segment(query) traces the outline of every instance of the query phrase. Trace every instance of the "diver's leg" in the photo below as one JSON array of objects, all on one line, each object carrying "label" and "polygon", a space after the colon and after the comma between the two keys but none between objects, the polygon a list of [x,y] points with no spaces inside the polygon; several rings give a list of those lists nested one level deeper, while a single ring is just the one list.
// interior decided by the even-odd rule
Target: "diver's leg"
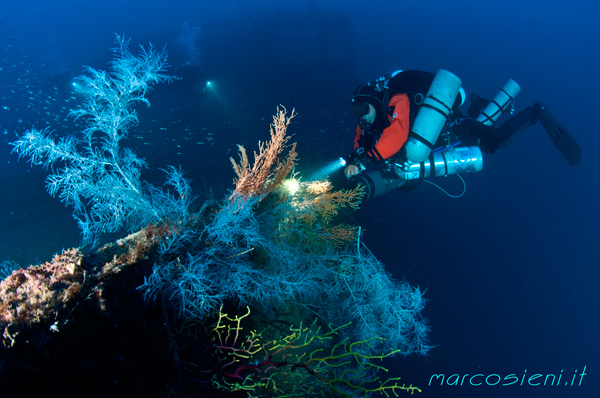
[{"label": "diver's leg", "polygon": [[518,137],[536,123],[541,109],[537,104],[523,110],[514,116],[505,121],[499,128],[500,149],[504,149],[514,142]]},{"label": "diver's leg", "polygon": [[471,117],[475,119],[481,114],[481,110],[487,106],[491,101],[476,94],[470,94],[470,105],[467,114]]},{"label": "diver's leg", "polygon": [[499,149],[501,143],[498,136],[496,128],[484,124],[474,119],[464,119],[461,123],[454,126],[452,132],[458,136],[463,146],[470,146],[475,145],[479,146],[482,151],[486,153],[493,153]]},{"label": "diver's leg", "polygon": [[501,142],[499,150],[507,147],[519,137],[525,131],[539,120],[548,134],[552,142],[567,161],[572,167],[577,166],[581,160],[581,149],[569,133],[567,129],[553,116],[540,101],[520,112],[503,123],[499,130],[499,137]]},{"label": "diver's leg", "polygon": [[576,166],[581,162],[582,151],[568,131],[547,109],[542,103],[535,103],[534,108],[536,106],[540,108],[538,119],[548,134],[552,142],[572,168]]}]

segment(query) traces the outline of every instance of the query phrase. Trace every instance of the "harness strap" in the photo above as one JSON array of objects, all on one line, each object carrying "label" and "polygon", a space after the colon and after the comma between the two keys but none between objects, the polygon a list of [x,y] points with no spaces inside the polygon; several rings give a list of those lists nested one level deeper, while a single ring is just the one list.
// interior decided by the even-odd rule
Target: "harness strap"
[{"label": "harness strap", "polygon": [[434,143],[431,143],[426,139],[420,135],[416,133],[413,132],[415,131],[410,131],[409,136],[422,143],[430,149],[433,150],[434,148]]}]

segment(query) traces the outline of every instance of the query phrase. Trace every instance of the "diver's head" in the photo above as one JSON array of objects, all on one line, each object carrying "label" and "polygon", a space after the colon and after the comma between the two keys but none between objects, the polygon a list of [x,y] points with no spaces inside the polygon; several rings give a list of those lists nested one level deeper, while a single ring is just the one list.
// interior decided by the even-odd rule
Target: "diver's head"
[{"label": "diver's head", "polygon": [[377,114],[376,110],[374,106],[370,104],[365,102],[366,103],[357,104],[358,106],[352,108],[351,110],[354,115],[360,118],[360,122],[369,125],[374,124]]},{"label": "diver's head", "polygon": [[350,110],[352,114],[360,118],[364,121],[370,124],[374,123],[382,107],[383,92],[375,89],[369,85],[361,85],[357,87],[352,96],[352,104]]}]

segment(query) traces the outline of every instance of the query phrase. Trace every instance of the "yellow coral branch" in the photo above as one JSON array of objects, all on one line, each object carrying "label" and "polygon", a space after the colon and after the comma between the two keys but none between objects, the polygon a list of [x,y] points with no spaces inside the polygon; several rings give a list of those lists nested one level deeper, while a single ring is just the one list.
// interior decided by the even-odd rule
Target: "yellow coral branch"
[{"label": "yellow coral branch", "polygon": [[[216,347],[222,353],[233,359],[226,363],[221,370],[221,377],[213,377],[213,385],[219,389],[231,391],[246,391],[249,397],[260,396],[304,396],[319,390],[324,397],[327,392],[346,397],[354,396],[358,393],[366,397],[374,392],[379,392],[387,396],[391,393],[398,397],[398,391],[405,391],[411,394],[422,391],[416,387],[398,384],[399,376],[382,381],[378,377],[368,380],[363,377],[368,370],[387,372],[387,368],[373,363],[395,354],[400,350],[393,350],[385,354],[368,354],[371,340],[383,339],[378,337],[352,342],[347,338],[340,339],[338,332],[349,324],[334,328],[324,333],[316,324],[316,319],[310,326],[294,328],[290,326],[288,334],[266,342],[261,334],[253,330],[244,342],[239,343],[237,338],[242,330],[240,322],[251,313],[249,308],[244,316],[230,317],[220,311],[217,326],[213,329],[219,341],[226,341],[225,346]],[[222,338],[223,329],[228,329],[227,336],[235,330],[235,339]],[[249,340],[252,347],[261,347],[261,350],[250,350],[247,344]],[[239,356],[242,351],[246,356]]]}]

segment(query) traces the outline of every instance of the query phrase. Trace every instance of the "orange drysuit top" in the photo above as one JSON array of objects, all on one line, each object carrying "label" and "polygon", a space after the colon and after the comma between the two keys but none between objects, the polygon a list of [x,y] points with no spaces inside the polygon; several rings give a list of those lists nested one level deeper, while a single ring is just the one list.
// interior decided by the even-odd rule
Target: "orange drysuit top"
[{"label": "orange drysuit top", "polygon": [[[388,109],[393,107],[393,114],[387,115],[390,125],[383,130],[381,136],[371,148],[365,148],[367,156],[374,162],[385,160],[391,157],[397,153],[408,139],[409,127],[409,118],[410,106],[407,94],[396,94],[389,100]],[[354,151],[360,147],[358,143],[362,133],[360,126],[357,126],[354,142]]]}]

